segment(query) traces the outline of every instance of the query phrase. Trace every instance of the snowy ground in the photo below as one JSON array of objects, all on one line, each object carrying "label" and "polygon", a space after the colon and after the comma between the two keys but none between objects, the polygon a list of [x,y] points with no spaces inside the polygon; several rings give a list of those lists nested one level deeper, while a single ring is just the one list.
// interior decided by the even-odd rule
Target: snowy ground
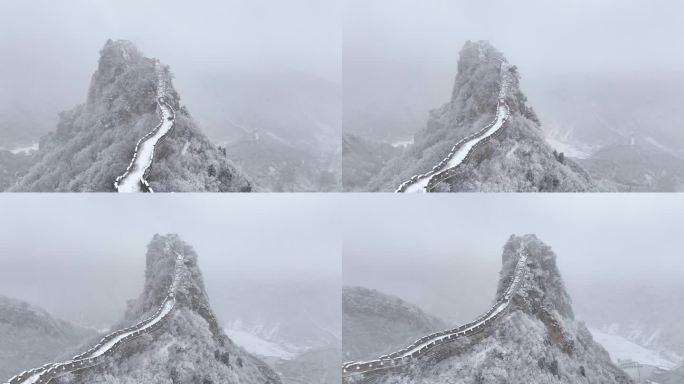
[{"label": "snowy ground", "polygon": [[225,331],[228,336],[238,345],[242,347],[249,352],[257,355],[269,357],[277,357],[285,360],[289,360],[295,357],[295,353],[289,351],[275,343],[264,339],[258,336],[241,329],[233,328],[234,329],[226,328]]},{"label": "snowy ground", "polygon": [[[28,146],[19,147],[11,148],[7,149],[13,154],[28,154],[39,149],[39,143],[35,143]],[[0,148],[1,149],[6,149],[4,148]]]},{"label": "snowy ground", "polygon": [[413,138],[409,138],[411,139],[395,141],[389,144],[396,148],[405,148],[409,146],[414,144],[414,140]]},{"label": "snowy ground", "polygon": [[560,141],[550,137],[546,137],[546,142],[554,149],[559,152],[562,152],[566,156],[574,158],[583,159],[589,158],[591,155],[590,151],[581,148],[577,146]]},{"label": "snowy ground", "polygon": [[590,328],[593,338],[609,352],[611,360],[617,364],[619,360],[628,360],[665,369],[673,369],[677,364],[665,358],[656,351],[643,347],[620,336],[608,334],[593,328]]}]

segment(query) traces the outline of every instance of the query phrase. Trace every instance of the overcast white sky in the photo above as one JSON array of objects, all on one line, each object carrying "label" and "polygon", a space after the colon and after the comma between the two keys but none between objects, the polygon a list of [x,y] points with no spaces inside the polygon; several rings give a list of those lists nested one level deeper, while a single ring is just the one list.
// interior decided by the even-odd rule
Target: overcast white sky
[{"label": "overcast white sky", "polygon": [[407,116],[415,131],[424,126],[428,110],[439,107],[449,99],[456,71],[459,51],[466,40],[488,40],[519,68],[522,75],[522,89],[530,97],[532,105],[545,117],[545,98],[551,97],[547,83],[554,83],[559,79],[604,76],[677,76],[679,82],[684,71],[684,51],[678,48],[678,37],[684,35],[684,4],[676,1],[662,0],[584,0],[562,1],[534,0],[505,1],[437,0],[422,1],[406,0],[346,0],[343,19],[344,30],[343,51],[345,118],[364,108],[388,109],[387,114],[398,114],[408,109],[418,116]]},{"label": "overcast white sky", "polygon": [[[22,299],[46,309],[57,316],[83,324],[105,326],[119,320],[123,314],[126,300],[136,298],[143,288],[146,246],[155,233],[177,233],[196,250],[210,298],[226,298],[234,296],[220,291],[231,289],[236,280],[263,285],[265,289],[296,283],[300,280],[326,291],[339,286],[341,255],[338,208],[324,196],[307,194],[265,194],[253,195],[179,194],[132,195],[86,194],[17,194],[1,196],[0,208],[0,295]],[[220,319],[235,318],[235,313],[220,313],[239,307],[228,303],[211,302]],[[248,292],[240,299],[250,302]],[[331,295],[329,301],[339,300],[338,295]]]},{"label": "overcast white sky", "polygon": [[572,297],[594,283],[660,287],[680,286],[684,260],[681,256],[681,236],[684,225],[684,200],[677,194],[470,194],[417,196],[386,194],[264,194],[254,195],[172,194],[119,196],[99,194],[7,194],[0,199],[0,294],[32,302],[63,318],[86,324],[105,325],[121,317],[126,300],[137,297],[143,285],[145,248],[154,233],[177,233],[196,249],[212,303],[221,318],[234,319],[237,307],[253,313],[262,303],[254,302],[252,307],[216,301],[251,298],[231,295],[238,281],[265,285],[265,291],[301,281],[321,287],[319,292],[330,292],[329,302],[340,300],[334,293],[341,279],[347,285],[363,285],[403,297],[454,323],[468,320],[489,306],[494,296],[504,243],[511,234],[535,233],[557,252],[559,267]]},{"label": "overcast white sky", "polygon": [[[131,40],[147,57],[156,57],[170,66],[176,78],[175,85],[190,108],[204,100],[196,91],[197,85],[207,81],[202,75],[219,73],[229,77],[245,77],[262,76],[276,82],[282,73],[303,73],[339,84],[341,77],[341,3],[335,0],[290,0],[286,1],[254,0],[200,0],[194,1],[172,0],[127,0],[105,1],[81,0],[56,1],[46,0],[0,1],[0,51],[2,55],[2,69],[0,73],[0,103],[14,102],[41,112],[48,109],[56,122],[56,113],[84,102],[91,76],[96,69],[100,50],[108,38]],[[237,89],[223,89],[223,97],[236,97]],[[245,86],[239,82],[232,88]]]},{"label": "overcast white sky", "polygon": [[681,253],[681,236],[684,230],[684,199],[677,194],[475,194],[413,196],[376,195],[355,195],[345,198],[343,269],[344,285],[359,285],[377,289],[407,299],[448,320],[459,322],[468,321],[488,308],[494,298],[501,262],[502,247],[511,234],[533,233],[555,250],[560,270],[570,294],[598,281],[636,286],[640,284],[668,287],[681,280],[684,263]]}]

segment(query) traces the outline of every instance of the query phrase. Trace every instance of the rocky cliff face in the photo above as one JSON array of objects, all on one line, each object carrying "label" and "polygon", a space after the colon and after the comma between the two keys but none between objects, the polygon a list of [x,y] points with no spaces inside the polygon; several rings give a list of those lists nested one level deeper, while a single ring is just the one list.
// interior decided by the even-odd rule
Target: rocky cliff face
[{"label": "rocky cliff face", "polygon": [[[519,82],[520,76],[516,67],[508,65],[506,70],[512,82],[504,99],[511,112],[501,131],[485,144],[478,148],[453,172],[453,176],[439,185],[436,191],[588,191],[596,188],[589,176],[578,165],[554,152],[546,143],[535,112],[527,103],[527,99],[520,89]],[[502,63],[507,61],[502,54],[485,41],[469,42],[461,49],[458,70],[450,102],[431,112],[426,127],[414,135],[415,143],[400,157],[388,164],[378,176],[369,183],[369,190],[394,190],[404,181],[416,174],[427,172],[447,155],[454,144],[463,138],[479,130],[494,120],[502,81],[501,71]]]},{"label": "rocky cliff face", "polygon": [[157,104],[158,69],[167,85],[165,100],[177,111],[173,130],[156,148],[153,165],[147,178],[154,191],[251,191],[251,184],[228,160],[229,155],[212,144],[196,125],[185,107],[181,105],[180,97],[171,84],[171,74],[168,67],[163,66],[153,59],[144,57],[131,42],[109,40],[101,51],[97,70],[93,75],[86,102],[69,111],[61,113],[56,130],[41,139],[34,165],[11,189],[17,191],[114,191],[114,180],[125,171],[132,158],[136,142],[158,124],[160,120]]},{"label": "rocky cliff face", "polygon": [[500,297],[510,284],[520,248],[528,255],[525,274],[521,286],[515,293],[506,313],[479,333],[459,339],[438,350],[433,354],[419,360],[401,372],[390,374],[380,378],[377,382],[388,383],[502,383],[550,384],[571,383],[633,383],[627,375],[611,363],[608,353],[594,341],[584,324],[574,319],[570,298],[566,291],[556,264],[556,256],[552,250],[533,235],[512,236],[504,247],[502,268],[498,291]]},{"label": "rocky cliff face", "polygon": [[144,290],[138,298],[130,302],[123,320],[113,328],[118,329],[132,324],[151,315],[166,296],[173,278],[176,258],[179,253],[184,255],[182,274],[176,294],[176,303],[168,321],[158,330],[127,343],[114,352],[104,363],[90,369],[70,374],[58,379],[60,383],[128,383],[132,382],[157,383],[265,383],[280,384],[280,377],[262,361],[246,352],[230,340],[219,327],[209,303],[208,298],[197,262],[197,255],[192,248],[175,235],[155,236],[148,247]]},{"label": "rocky cliff face", "polygon": [[77,326],[55,318],[45,311],[24,302],[0,296],[0,383],[20,372],[50,362],[65,350],[79,344],[85,340],[96,335],[95,331]]},{"label": "rocky cliff face", "polygon": [[401,348],[426,334],[445,329],[446,325],[441,320],[424,312],[418,307],[397,297],[385,294],[378,291],[361,287],[344,287],[342,298],[343,320],[343,360],[352,361],[377,358],[381,355]]}]

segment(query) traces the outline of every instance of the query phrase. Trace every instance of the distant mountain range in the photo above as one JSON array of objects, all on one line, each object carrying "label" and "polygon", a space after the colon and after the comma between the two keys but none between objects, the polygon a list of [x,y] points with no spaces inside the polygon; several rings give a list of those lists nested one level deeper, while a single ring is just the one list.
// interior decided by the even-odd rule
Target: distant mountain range
[{"label": "distant mountain range", "polygon": [[0,296],[0,382],[3,382],[21,371],[36,367],[52,361],[64,352],[97,335],[94,330],[81,327],[53,317],[45,311],[22,301]]},{"label": "distant mountain range", "polygon": [[400,348],[423,335],[447,328],[445,323],[436,317],[426,313],[417,306],[404,301],[400,298],[382,293],[376,290],[359,287],[344,287],[342,298],[343,320],[343,360],[348,361],[370,359],[377,357],[384,353]]}]

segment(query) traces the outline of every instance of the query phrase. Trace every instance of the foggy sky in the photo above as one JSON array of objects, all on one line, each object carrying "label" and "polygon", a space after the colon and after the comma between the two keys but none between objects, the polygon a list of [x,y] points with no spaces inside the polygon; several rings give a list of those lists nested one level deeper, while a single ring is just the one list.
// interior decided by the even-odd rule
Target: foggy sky
[{"label": "foggy sky", "polygon": [[[362,285],[404,298],[447,320],[458,323],[469,321],[490,307],[495,295],[501,264],[502,247],[511,234],[535,234],[556,252],[559,269],[571,296],[576,300],[581,296],[572,293],[584,290],[585,285],[602,282],[602,286],[624,286],[637,287],[642,284],[657,287],[682,287],[681,274],[684,269],[684,260],[681,256],[681,235],[684,228],[684,199],[675,194],[461,194],[457,196],[445,194],[425,196],[351,195],[346,199],[344,221],[343,281],[345,285]],[[602,292],[596,291],[592,294],[599,303]],[[624,298],[623,306],[629,306],[629,298]]]},{"label": "foggy sky", "polygon": [[684,52],[676,46],[678,37],[684,35],[684,4],[663,0],[548,1],[540,0],[505,1],[433,0],[429,1],[391,0],[372,1],[348,0],[344,12],[343,66],[344,70],[345,119],[366,108],[385,109],[388,116],[406,113],[403,121],[393,128],[399,131],[416,130],[424,126],[428,110],[439,107],[449,99],[457,71],[458,53],[466,40],[488,40],[519,68],[522,78],[521,87],[543,119],[548,117],[546,99],[558,96],[550,93],[549,84],[563,78],[584,80],[590,85],[595,77],[677,76],[677,82],[682,83]]},{"label": "foggy sky", "polygon": [[[201,76],[209,73],[248,78],[261,76],[277,83],[284,73],[303,73],[340,84],[340,4],[331,0],[298,0],[283,2],[264,0],[191,1],[171,0],[137,1],[133,0],[111,1],[76,0],[63,2],[44,0],[0,1],[0,49],[3,59],[0,74],[0,103],[14,103],[30,107],[41,114],[46,112],[56,120],[58,111],[72,108],[75,104],[84,102],[92,74],[96,69],[100,50],[108,38],[131,40],[147,57],[156,57],[171,67],[176,79],[174,84],[190,108],[205,101],[198,90],[207,80]],[[215,92],[227,99],[236,98],[245,86],[238,83]]]},{"label": "foggy sky", "polygon": [[[17,194],[3,196],[0,202],[0,295],[21,299],[44,308],[54,315],[80,324],[105,327],[122,318],[126,300],[137,298],[143,288],[146,247],[154,234],[176,233],[195,249],[212,306],[220,320],[239,317],[235,309],[249,307],[251,291],[245,290],[238,304],[218,301],[233,297],[226,292],[238,284],[245,283],[276,291],[278,286],[288,287],[301,281],[321,292],[338,292],[340,283],[340,240],[336,207],[325,200],[324,196],[279,194],[244,195],[185,194],[125,195],[93,194]],[[339,294],[331,293],[328,301],[339,302]],[[248,310],[256,312],[261,304],[255,301]]]}]

